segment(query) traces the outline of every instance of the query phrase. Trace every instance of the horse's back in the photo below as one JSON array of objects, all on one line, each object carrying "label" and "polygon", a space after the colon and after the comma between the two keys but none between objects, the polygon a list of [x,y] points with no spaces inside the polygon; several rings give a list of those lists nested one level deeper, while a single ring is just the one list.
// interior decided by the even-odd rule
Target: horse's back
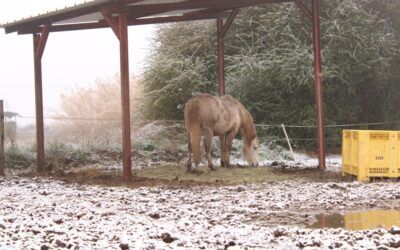
[{"label": "horse's back", "polygon": [[210,94],[202,93],[203,94],[199,94],[192,97],[187,101],[186,106],[189,104],[189,105],[192,103],[199,103],[207,105],[215,105],[218,101],[219,98]]},{"label": "horse's back", "polygon": [[222,134],[236,126],[240,123],[240,118],[238,113],[237,102],[233,97],[226,95],[221,97],[217,97],[209,94],[200,94],[190,98],[186,104],[185,109],[185,120],[186,126],[194,122],[200,124],[201,127],[206,128],[208,127],[213,129],[216,134]]},{"label": "horse's back", "polygon": [[201,94],[194,96],[188,100],[185,106],[185,122],[187,123],[195,120],[197,121],[214,120],[218,118],[218,98],[209,94]]},{"label": "horse's back", "polygon": [[219,97],[214,96],[210,94],[208,94],[202,93],[204,94],[199,94],[192,97],[188,100],[185,106],[185,110],[187,109],[191,109],[196,106],[194,105],[200,106],[205,109],[205,110],[210,111],[218,109],[225,109],[228,107],[236,106],[239,102],[232,97],[233,96],[227,95],[226,95]]}]

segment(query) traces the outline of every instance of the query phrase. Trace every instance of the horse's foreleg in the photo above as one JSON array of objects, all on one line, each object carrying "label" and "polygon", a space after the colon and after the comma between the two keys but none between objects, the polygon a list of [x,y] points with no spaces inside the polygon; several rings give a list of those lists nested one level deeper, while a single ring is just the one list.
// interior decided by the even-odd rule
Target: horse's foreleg
[{"label": "horse's foreleg", "polygon": [[206,129],[205,131],[204,144],[207,158],[208,162],[208,167],[212,170],[214,169],[212,160],[211,155],[211,147],[213,135],[213,131],[210,129]]},{"label": "horse's foreleg", "polygon": [[221,163],[221,167],[225,167],[226,165],[226,159],[225,144],[226,144],[225,139],[225,135],[221,135],[219,136],[220,142],[221,159],[220,161]]},{"label": "horse's foreleg", "polygon": [[191,169],[192,161],[191,159],[192,155],[192,151],[190,137],[190,135],[191,134],[187,133],[188,139],[188,158],[186,166],[187,167],[187,171],[190,171]]},{"label": "horse's foreleg", "polygon": [[230,167],[230,151],[232,146],[233,140],[235,137],[237,133],[237,130],[233,130],[229,132],[228,132],[226,136],[225,143],[225,163],[227,167]]}]

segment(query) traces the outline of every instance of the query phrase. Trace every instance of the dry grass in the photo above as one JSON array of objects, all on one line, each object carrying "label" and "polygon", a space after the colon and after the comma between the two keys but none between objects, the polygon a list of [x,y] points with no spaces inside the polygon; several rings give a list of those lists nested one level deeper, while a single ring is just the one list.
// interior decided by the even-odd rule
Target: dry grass
[{"label": "dry grass", "polygon": [[[120,91],[119,76],[110,79],[98,80],[91,88],[74,87],[60,97],[60,112],[56,113],[54,116],[56,122],[51,125],[54,138],[61,139],[68,138],[69,141],[82,144],[91,145],[103,143],[108,145],[114,143],[120,144],[121,138],[121,95]],[[131,81],[130,85],[131,111],[132,120],[136,121],[141,118],[141,88],[137,79]]]},{"label": "dry grass", "polygon": [[169,180],[170,181],[190,181],[202,183],[206,183],[239,184],[254,183],[269,182],[289,180],[325,181],[336,181],[341,180],[340,174],[330,173],[331,172],[322,174],[315,169],[301,169],[296,170],[290,169],[278,169],[262,167],[254,168],[246,167],[216,168],[216,170],[212,171],[205,167],[196,169],[188,173],[185,167],[181,166],[161,166],[161,167],[145,169],[137,172],[137,176],[144,178]]}]

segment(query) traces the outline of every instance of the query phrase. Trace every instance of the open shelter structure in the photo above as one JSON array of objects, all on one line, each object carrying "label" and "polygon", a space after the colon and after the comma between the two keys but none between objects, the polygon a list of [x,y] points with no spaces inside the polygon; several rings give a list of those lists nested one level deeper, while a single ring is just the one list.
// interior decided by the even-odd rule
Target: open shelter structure
[{"label": "open shelter structure", "polygon": [[119,41],[120,49],[121,101],[122,115],[123,177],[125,181],[130,181],[132,176],[131,167],[131,138],[130,115],[129,80],[128,35],[128,26],[211,19],[216,19],[218,47],[218,82],[220,95],[225,94],[224,61],[224,37],[241,8],[265,4],[292,2],[297,5],[306,18],[310,19],[312,24],[314,48],[314,57],[317,117],[319,168],[325,169],[324,117],[323,104],[323,92],[321,60],[319,14],[318,0],[311,0],[311,9],[301,0],[94,0],[77,5],[0,25],[6,33],[33,34],[35,87],[36,119],[37,167],[38,172],[43,171],[45,157],[44,142],[43,101],[42,92],[42,70],[41,61],[49,34],[55,32],[104,28],[111,28]]}]

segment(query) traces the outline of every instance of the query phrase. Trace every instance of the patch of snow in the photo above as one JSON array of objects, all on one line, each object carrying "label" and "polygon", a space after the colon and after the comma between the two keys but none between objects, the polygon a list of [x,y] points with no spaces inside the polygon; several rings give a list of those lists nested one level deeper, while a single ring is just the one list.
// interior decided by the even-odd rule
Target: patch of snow
[{"label": "patch of snow", "polygon": [[[54,248],[68,247],[72,249],[77,248],[103,249],[108,248],[119,249],[121,244],[126,244],[133,249],[223,249],[227,247],[234,249],[252,248],[285,249],[310,248],[331,248],[354,249],[377,248],[381,246],[388,248],[400,243],[399,236],[382,229],[359,231],[349,231],[342,229],[307,229],[299,225],[316,213],[323,211],[341,211],[341,207],[345,210],[370,208],[370,204],[384,208],[393,207],[400,194],[400,183],[310,183],[303,181],[290,181],[222,187],[194,187],[186,189],[144,188],[132,189],[71,184],[44,178],[21,178],[17,177],[5,178],[0,177],[0,249],[37,249],[44,245]],[[166,238],[161,235],[171,236]]]}]

